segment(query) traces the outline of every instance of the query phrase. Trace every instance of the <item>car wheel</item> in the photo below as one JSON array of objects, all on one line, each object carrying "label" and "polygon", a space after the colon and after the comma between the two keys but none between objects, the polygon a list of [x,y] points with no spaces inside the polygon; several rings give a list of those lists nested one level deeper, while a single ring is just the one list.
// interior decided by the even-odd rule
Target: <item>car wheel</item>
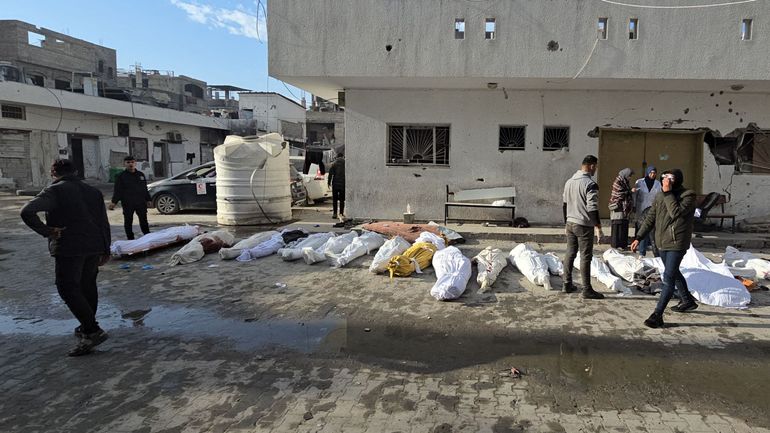
[{"label": "car wheel", "polygon": [[162,214],[176,214],[179,210],[179,203],[177,199],[173,195],[167,194],[160,194],[155,201],[155,206],[158,211]]}]

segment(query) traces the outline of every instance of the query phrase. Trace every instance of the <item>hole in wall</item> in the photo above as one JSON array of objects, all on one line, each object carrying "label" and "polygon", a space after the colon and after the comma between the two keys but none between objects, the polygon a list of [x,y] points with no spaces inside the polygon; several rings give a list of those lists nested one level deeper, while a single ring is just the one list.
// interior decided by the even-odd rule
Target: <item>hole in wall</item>
[{"label": "hole in wall", "polygon": [[385,46],[386,51],[389,52],[392,50],[393,46],[389,44]]},{"label": "hole in wall", "polygon": [[548,42],[547,47],[548,51],[552,51],[553,52],[558,50],[559,48],[559,43],[553,40],[552,40]]}]

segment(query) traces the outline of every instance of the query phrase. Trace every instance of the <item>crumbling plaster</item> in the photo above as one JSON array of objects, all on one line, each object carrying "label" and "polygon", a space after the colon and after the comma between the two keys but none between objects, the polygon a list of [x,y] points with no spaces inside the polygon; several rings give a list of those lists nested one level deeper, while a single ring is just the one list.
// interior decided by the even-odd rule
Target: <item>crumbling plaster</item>
[{"label": "crumbling plaster", "polygon": [[[759,126],[770,125],[770,95],[761,93],[744,93],[720,89],[708,92],[562,91],[507,91],[508,97],[499,89],[482,91],[424,90],[348,90],[346,113],[347,142],[348,214],[360,218],[400,218],[408,202],[421,220],[442,218],[446,183],[457,189],[499,186],[514,184],[517,188],[517,214],[539,223],[557,223],[561,221],[561,197],[564,181],[576,170],[585,154],[598,152],[598,139],[588,135],[597,126],[625,128],[707,128],[727,132],[753,121]],[[385,166],[388,123],[399,124],[451,124],[450,167]],[[733,200],[727,207],[742,218],[770,214],[770,175],[732,175],[733,166],[722,166],[718,172],[713,158],[704,143],[704,191],[729,191]],[[570,126],[570,148],[568,152],[545,152],[541,150],[543,125]],[[527,125],[525,151],[501,151],[497,150],[499,125]]]}]

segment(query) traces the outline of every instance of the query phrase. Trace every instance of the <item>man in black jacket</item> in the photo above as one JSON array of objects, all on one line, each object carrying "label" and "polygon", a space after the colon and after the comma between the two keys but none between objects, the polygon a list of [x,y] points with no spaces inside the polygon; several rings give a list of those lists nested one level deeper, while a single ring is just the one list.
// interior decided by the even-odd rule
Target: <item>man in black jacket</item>
[{"label": "man in black jacket", "polygon": [[147,209],[153,206],[147,187],[146,177],[142,172],[136,169],[136,159],[132,156],[126,156],[124,159],[125,170],[118,175],[115,180],[114,191],[109,208],[110,210],[114,210],[118,202],[122,202],[125,232],[128,240],[134,240],[133,225],[133,214],[136,213],[139,220],[140,228],[143,234],[148,234],[150,231],[147,219]]},{"label": "man in black jacket", "polygon": [[[103,196],[100,191],[80,181],[73,163],[68,160],[57,160],[53,164],[50,172],[55,181],[21,209],[21,216],[24,222],[37,233],[48,238],[50,254],[54,257],[56,285],[60,296],[80,323],[74,332],[79,338],[78,345],[70,352],[69,356],[80,356],[90,353],[94,347],[106,340],[108,336],[99,326],[95,316],[98,302],[97,283],[98,268],[109,260],[110,232]],[[41,222],[37,212],[46,212],[46,223]]]},{"label": "man in black jacket", "polygon": [[344,217],[345,193],[345,164],[344,153],[340,152],[331,167],[328,174],[328,184],[332,189],[333,218],[338,218],[337,209],[337,205],[339,201],[339,212],[340,216]]},{"label": "man in black jacket", "polygon": [[690,292],[686,281],[680,270],[680,265],[690,246],[692,237],[696,204],[696,195],[694,191],[686,189],[683,184],[683,172],[678,168],[663,173],[662,192],[657,194],[651,207],[641,225],[631,246],[631,251],[636,251],[641,240],[654,230],[654,238],[665,268],[662,277],[662,292],[653,313],[644,323],[647,327],[655,328],[664,327],[663,313],[675,290],[679,292],[680,303],[670,309],[676,312],[682,313],[696,309],[698,305],[694,297]]}]

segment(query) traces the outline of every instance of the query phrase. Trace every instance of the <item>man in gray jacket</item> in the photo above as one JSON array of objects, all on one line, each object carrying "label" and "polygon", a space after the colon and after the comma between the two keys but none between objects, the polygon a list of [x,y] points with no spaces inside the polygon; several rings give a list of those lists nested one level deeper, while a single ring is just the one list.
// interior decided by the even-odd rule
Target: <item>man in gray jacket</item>
[{"label": "man in gray jacket", "polygon": [[583,285],[583,297],[589,299],[604,299],[603,295],[595,291],[591,285],[590,265],[592,258],[595,226],[599,237],[601,237],[601,224],[598,209],[598,186],[592,177],[596,171],[598,160],[596,156],[588,155],[583,159],[581,168],[566,182],[563,195],[563,205],[564,217],[566,225],[567,249],[564,259],[564,279],[563,292],[571,293],[577,290],[572,281],[573,264],[579,249],[580,253],[580,269]]}]

